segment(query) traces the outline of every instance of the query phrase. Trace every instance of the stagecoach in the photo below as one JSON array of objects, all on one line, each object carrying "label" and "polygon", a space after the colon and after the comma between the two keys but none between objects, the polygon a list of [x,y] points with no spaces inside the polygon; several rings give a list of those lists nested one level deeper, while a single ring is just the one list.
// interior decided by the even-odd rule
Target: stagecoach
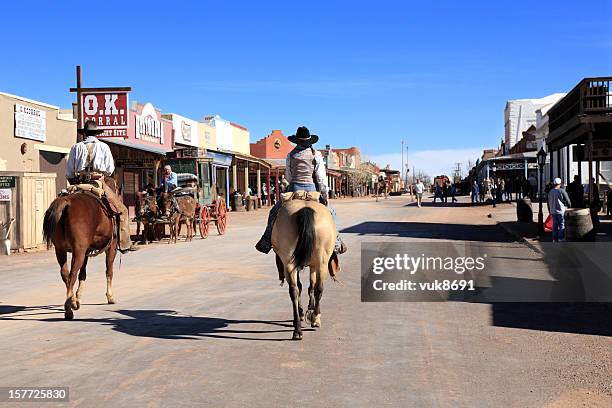
[{"label": "stagecoach", "polygon": [[214,223],[219,235],[224,235],[227,225],[227,207],[225,199],[218,192],[217,184],[212,181],[211,173],[214,169],[212,165],[212,159],[208,157],[203,149],[197,148],[179,150],[164,161],[164,165],[170,165],[173,172],[177,173],[179,187],[182,187],[182,194],[190,194],[196,199],[198,206],[196,210],[195,225],[202,238],[208,238],[210,223]]}]

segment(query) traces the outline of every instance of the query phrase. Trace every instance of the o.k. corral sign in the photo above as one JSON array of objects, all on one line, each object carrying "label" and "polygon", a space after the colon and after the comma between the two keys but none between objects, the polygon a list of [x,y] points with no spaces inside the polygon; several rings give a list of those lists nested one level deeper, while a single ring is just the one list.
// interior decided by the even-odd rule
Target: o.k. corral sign
[{"label": "o.k. corral sign", "polygon": [[80,93],[81,119],[81,128],[87,120],[94,120],[99,129],[103,129],[104,133],[99,136],[104,137],[120,137],[127,138],[127,133],[129,122],[129,113],[128,92],[119,90],[107,89],[102,88],[98,90],[84,90]]}]

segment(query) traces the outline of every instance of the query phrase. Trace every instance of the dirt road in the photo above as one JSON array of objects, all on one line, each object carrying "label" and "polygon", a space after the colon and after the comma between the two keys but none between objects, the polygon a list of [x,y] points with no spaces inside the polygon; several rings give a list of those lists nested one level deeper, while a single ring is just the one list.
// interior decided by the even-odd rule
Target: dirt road
[{"label": "dirt road", "polygon": [[491,242],[514,263],[532,256],[530,249],[514,241],[487,216],[491,208],[427,206],[418,210],[407,197],[392,197],[377,203],[372,199],[334,200],[349,251],[342,259],[342,285],[327,281],[322,302],[322,328],[305,330],[302,342],[291,341],[291,307],[287,289],[278,285],[273,255],[261,255],[252,248],[263,228],[267,212],[230,214],[227,235],[218,237],[212,228],[210,238],[176,245],[152,244],[117,261],[114,289],[118,304],[106,305],[102,256],[90,262],[84,302],[73,321],[64,321],[62,307],[65,289],[51,251],[0,258],[0,386],[70,386],[70,406],[231,407],[331,406],[350,407],[392,406],[397,407],[511,407],[612,406],[612,315],[608,305],[557,305],[445,303],[361,303],[360,298],[360,241],[403,242],[437,240]]}]

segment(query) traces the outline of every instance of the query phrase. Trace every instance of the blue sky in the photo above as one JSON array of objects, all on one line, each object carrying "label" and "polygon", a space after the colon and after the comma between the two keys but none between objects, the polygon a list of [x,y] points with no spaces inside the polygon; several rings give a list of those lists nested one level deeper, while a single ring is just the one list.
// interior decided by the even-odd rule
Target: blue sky
[{"label": "blue sky", "polygon": [[568,90],[584,76],[612,75],[612,1],[591,1],[585,11],[573,1],[533,1],[333,2],[234,2],[137,2],[39,2],[35,1],[2,3],[0,52],[4,59],[0,65],[0,90],[68,108],[74,97],[67,89],[74,85],[74,65],[83,65],[85,86],[133,86],[131,98],[199,120],[204,114],[216,114],[249,127],[252,142],[279,128],[289,135],[302,123],[321,137],[321,143],[341,147],[356,145],[381,164],[399,165],[401,138],[408,142],[414,164],[432,173],[449,173],[453,162],[476,158],[477,150],[497,145],[503,133],[503,110],[507,99],[537,97]]}]

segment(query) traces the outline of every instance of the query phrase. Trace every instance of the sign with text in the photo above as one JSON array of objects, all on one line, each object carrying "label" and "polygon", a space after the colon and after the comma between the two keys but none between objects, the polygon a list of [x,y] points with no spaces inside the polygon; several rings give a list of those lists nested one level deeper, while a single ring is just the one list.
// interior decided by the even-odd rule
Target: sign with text
[{"label": "sign with text", "polygon": [[4,202],[11,201],[11,189],[7,189],[1,188],[0,191],[0,202]]},{"label": "sign with text", "polygon": [[16,184],[16,177],[14,176],[0,176],[0,188],[14,188]]},{"label": "sign with text", "polygon": [[45,142],[46,138],[46,111],[38,109],[32,107],[19,104],[15,104],[15,137],[25,138],[38,141]]},{"label": "sign with text", "polygon": [[86,91],[81,93],[81,114],[82,122],[80,125],[81,128],[87,120],[94,120],[98,128],[105,131],[99,137],[120,137],[127,138],[128,134],[129,116],[128,92],[122,91],[113,91],[112,88],[108,90],[94,91]]}]

